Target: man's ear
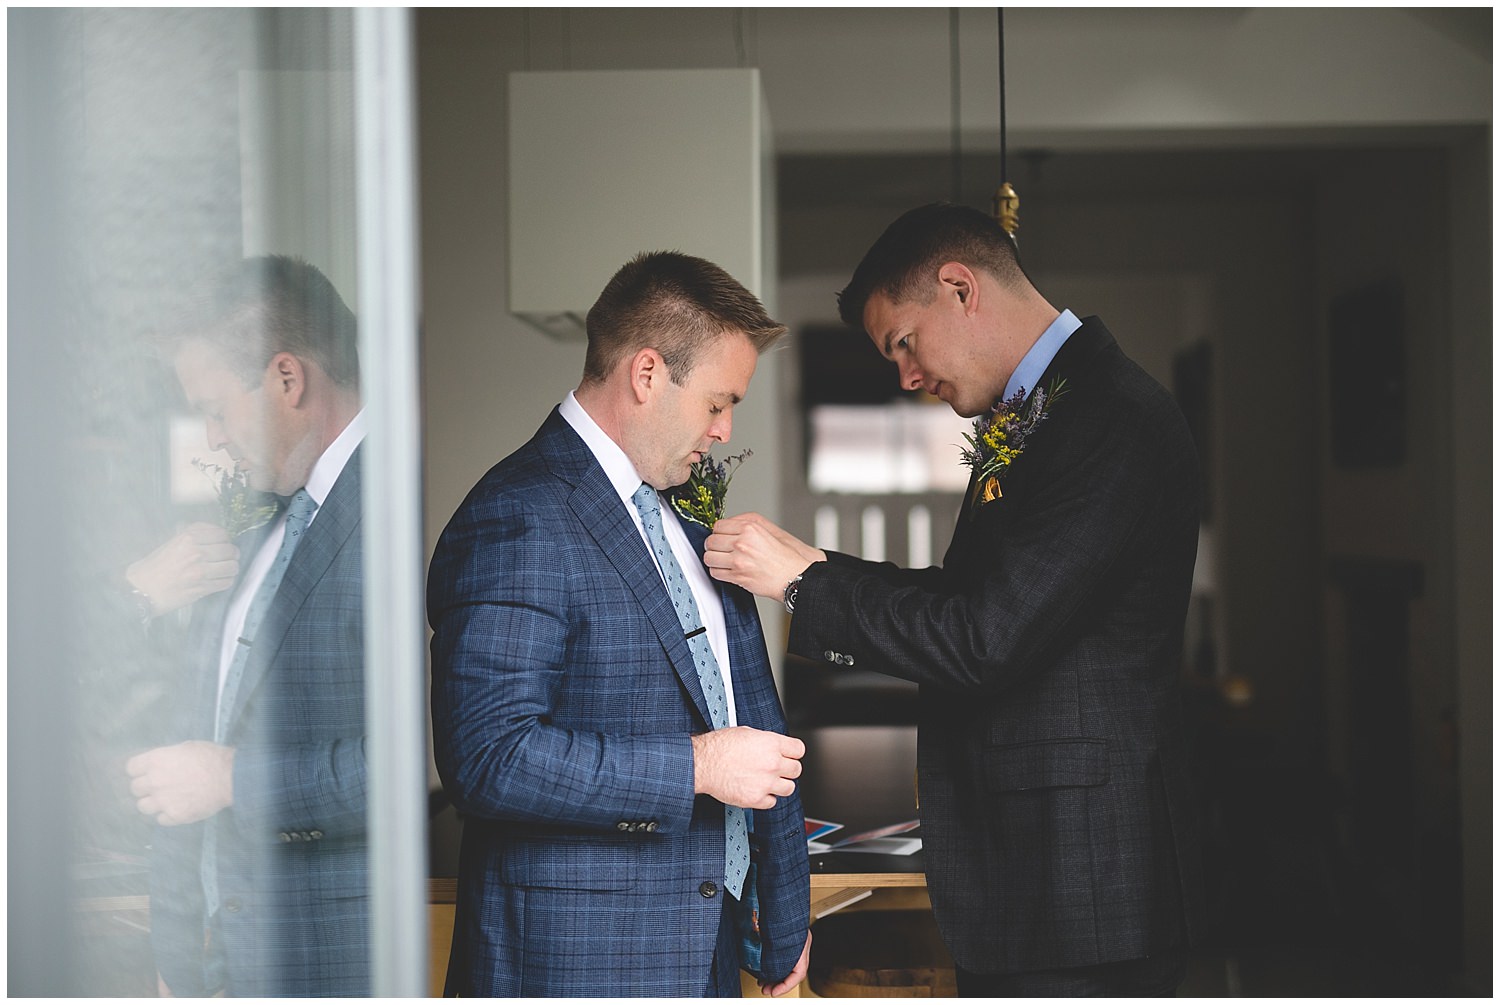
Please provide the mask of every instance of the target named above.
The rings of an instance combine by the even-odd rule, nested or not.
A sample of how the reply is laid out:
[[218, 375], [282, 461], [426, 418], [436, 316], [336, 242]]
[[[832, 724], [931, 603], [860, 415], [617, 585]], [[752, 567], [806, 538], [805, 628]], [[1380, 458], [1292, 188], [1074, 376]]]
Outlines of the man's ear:
[[958, 262], [947, 262], [942, 265], [937, 273], [941, 294], [946, 297], [953, 297], [962, 308], [965, 315], [971, 316], [978, 310], [980, 291], [975, 275], [968, 267]]
[[645, 404], [654, 389], [659, 389], [660, 383], [668, 379], [665, 362], [663, 358], [657, 350], [648, 347], [638, 350], [631, 358], [628, 365], [631, 388], [638, 403]]
[[293, 408], [298, 407], [307, 390], [307, 376], [305, 366], [299, 358], [288, 352], [283, 351], [274, 355], [267, 367], [267, 382], [270, 389], [288, 405]]

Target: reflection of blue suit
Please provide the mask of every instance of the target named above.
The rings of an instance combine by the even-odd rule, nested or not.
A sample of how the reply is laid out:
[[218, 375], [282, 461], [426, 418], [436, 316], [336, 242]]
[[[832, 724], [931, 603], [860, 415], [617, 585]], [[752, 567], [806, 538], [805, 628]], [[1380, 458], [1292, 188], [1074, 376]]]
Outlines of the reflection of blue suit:
[[[708, 730], [708, 713], [689, 647], [655, 565], [628, 511], [589, 449], [556, 410], [530, 442], [489, 472], [460, 507], [438, 544], [430, 575], [428, 603], [433, 637], [433, 717], [437, 764], [447, 789], [465, 817], [455, 934], [446, 990], [459, 995], [700, 995], [706, 987], [723, 909], [724, 819], [721, 803], [693, 793], [692, 735]], [[807, 858], [800, 800], [794, 795], [753, 816], [763, 940], [762, 977], [776, 981], [789, 974], [804, 948], [808, 913]], [[778, 732], [785, 728], [752, 598], [738, 588], [722, 590], [738, 723]]]
[[[360, 451], [355, 450], [293, 556], [252, 646], [224, 742], [235, 749], [233, 806], [219, 814], [219, 914], [229, 994], [239, 996], [369, 994], [369, 926], [367, 872]], [[200, 869], [203, 824], [156, 828], [153, 859], [152, 938], [162, 976], [177, 995], [201, 994], [205, 921]], [[212, 739], [221, 631], [229, 592], [201, 605], [200, 689], [183, 739]], [[243, 556], [253, 556], [259, 541], [240, 541]]]

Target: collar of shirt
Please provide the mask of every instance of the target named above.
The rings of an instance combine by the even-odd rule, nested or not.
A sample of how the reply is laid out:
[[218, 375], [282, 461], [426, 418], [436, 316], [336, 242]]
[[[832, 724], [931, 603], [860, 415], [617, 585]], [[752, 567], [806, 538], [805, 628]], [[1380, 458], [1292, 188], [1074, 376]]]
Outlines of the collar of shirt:
[[1083, 323], [1069, 310], [1065, 308], [1033, 344], [1013, 373], [1004, 391], [1004, 400], [1009, 401], [1020, 389], [1033, 390], [1063, 344]]
[[[355, 449], [359, 446], [365, 436], [366, 428], [365, 413], [363, 407], [324, 452], [315, 463], [308, 477], [305, 488], [320, 510]], [[316, 519], [316, 511], [309, 523]]]
[[603, 469], [611, 484], [631, 513], [636, 513], [632, 497], [643, 480], [622, 448], [604, 432], [576, 400], [572, 391], [558, 407], [562, 416], [582, 439]]

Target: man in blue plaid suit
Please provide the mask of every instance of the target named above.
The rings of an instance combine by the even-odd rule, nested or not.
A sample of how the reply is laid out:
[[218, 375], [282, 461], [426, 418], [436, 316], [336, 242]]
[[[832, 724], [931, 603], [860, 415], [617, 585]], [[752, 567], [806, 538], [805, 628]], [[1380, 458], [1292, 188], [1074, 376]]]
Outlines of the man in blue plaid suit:
[[205, 416], [209, 448], [227, 450], [250, 488], [291, 498], [289, 504], [237, 538], [243, 570], [234, 589], [198, 603], [197, 688], [185, 707], [179, 743], [144, 752], [127, 763], [139, 809], [159, 822], [153, 843], [151, 930], [162, 994], [256, 996], [368, 995], [369, 989], [360, 455], [363, 433], [354, 317], [327, 279], [306, 263], [274, 257], [248, 260], [205, 299], [203, 314], [171, 341], [172, 358], [189, 403]]
[[[753, 599], [746, 591], [714, 585], [700, 561], [705, 528], [680, 520], [656, 493], [683, 484], [713, 444], [729, 441], [733, 408], [745, 395], [760, 352], [784, 333], [747, 290], [713, 264], [673, 252], [638, 256], [615, 275], [587, 316], [588, 345], [583, 380], [526, 445], [494, 467], [473, 489], [439, 540], [429, 577], [435, 751], [439, 772], [464, 818], [456, 922], [446, 993], [465, 996], [737, 996], [742, 968], [775, 995], [791, 989], [805, 974], [810, 939], [805, 831], [796, 785], [804, 745], [787, 735]], [[730, 852], [748, 817], [750, 866]], [[714, 693], [729, 716], [717, 729]]]

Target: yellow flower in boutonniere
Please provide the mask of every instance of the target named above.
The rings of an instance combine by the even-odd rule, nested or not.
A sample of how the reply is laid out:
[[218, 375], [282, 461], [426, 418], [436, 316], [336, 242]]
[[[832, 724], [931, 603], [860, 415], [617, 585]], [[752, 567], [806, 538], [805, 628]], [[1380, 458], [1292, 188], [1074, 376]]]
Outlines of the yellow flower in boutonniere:
[[1066, 391], [1066, 382], [1058, 378], [1046, 390], [1038, 389], [1028, 403], [1026, 388], [1020, 388], [1010, 399], [997, 402], [989, 412], [975, 418], [973, 434], [963, 434], [969, 445], [961, 454], [962, 462], [977, 474], [972, 501], [981, 505], [1003, 497], [1001, 482], [1014, 461], [1022, 455], [1028, 438], [1048, 415], [1048, 408]]
[[236, 468], [232, 472], [216, 464], [207, 463], [195, 458], [192, 463], [214, 483], [221, 512], [221, 521], [231, 538], [265, 525], [277, 515], [278, 511], [274, 496], [251, 489], [243, 472]]
[[706, 455], [702, 461], [691, 465], [689, 481], [669, 491], [669, 499], [674, 509], [682, 517], [710, 529], [723, 516], [725, 499], [730, 481], [737, 467], [753, 454], [748, 449], [737, 455], [733, 455], [720, 462], [715, 462], [711, 455]]

